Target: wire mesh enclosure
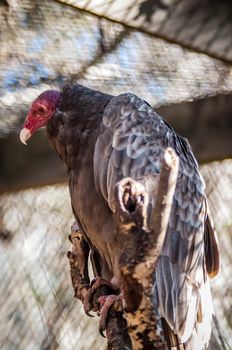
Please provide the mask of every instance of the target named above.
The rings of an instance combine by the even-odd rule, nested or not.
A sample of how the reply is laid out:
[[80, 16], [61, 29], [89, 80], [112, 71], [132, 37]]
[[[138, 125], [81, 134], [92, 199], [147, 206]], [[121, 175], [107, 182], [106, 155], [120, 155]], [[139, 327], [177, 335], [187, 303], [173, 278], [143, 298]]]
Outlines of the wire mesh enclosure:
[[[18, 132], [32, 100], [41, 92], [49, 88], [59, 88], [68, 83], [78, 83], [113, 94], [129, 91], [137, 94], [149, 102], [154, 107], [170, 105], [221, 94], [229, 94], [232, 90], [232, 66], [215, 58], [188, 50], [178, 45], [108, 20], [77, 9], [77, 1], [71, 2], [76, 6], [66, 6], [70, 1], [9, 0], [0, 2], [0, 141], [8, 141], [1, 144], [0, 157], [0, 185], [5, 184], [1, 177], [5, 170], [2, 165], [16, 169], [16, 165], [20, 164], [21, 176], [26, 178], [27, 189], [14, 192], [6, 192], [0, 195], [0, 258], [1, 262], [0, 283], [0, 348], [4, 350], [58, 349], [65, 350], [106, 349], [106, 341], [98, 333], [98, 318], [88, 318], [85, 314], [82, 306], [73, 296], [66, 253], [70, 248], [68, 236], [73, 219], [67, 184], [31, 188], [34, 179], [24, 173], [25, 165], [28, 161], [27, 154], [24, 159], [17, 153]], [[218, 321], [215, 325], [214, 336], [210, 350], [232, 349], [232, 284], [230, 276], [231, 263], [232, 202], [232, 159], [201, 165], [201, 172], [205, 180], [211, 213], [214, 219], [222, 254], [221, 274], [212, 282], [215, 310]], [[200, 27], [195, 24], [194, 43], [202, 44]], [[215, 49], [213, 34], [205, 40], [209, 53]], [[162, 18], [171, 20], [181, 13], [181, 4], [166, 17]], [[223, 32], [230, 29], [225, 24], [215, 38], [216, 44], [220, 42]], [[200, 114], [191, 125], [191, 129], [197, 128], [196, 123], [206, 123]], [[90, 11], [93, 1], [82, 1], [82, 6]], [[40, 154], [42, 147], [37, 149], [38, 163], [45, 157], [45, 153]], [[224, 45], [227, 61], [231, 55], [231, 48]], [[57, 163], [48, 161], [52, 172]], [[45, 140], [41, 138], [37, 144], [42, 144]], [[138, 9], [142, 1], [138, 1], [136, 5]], [[93, 11], [99, 14], [99, 6]], [[220, 124], [225, 122], [219, 115]], [[116, 2], [109, 1], [109, 6]], [[227, 35], [227, 42], [232, 38]], [[226, 123], [225, 128], [232, 125]], [[41, 170], [41, 177], [45, 176]], [[222, 20], [226, 21], [222, 14]]]
[[[73, 218], [69, 201], [68, 187], [63, 185], [34, 189], [30, 189], [16, 193], [1, 195], [0, 200], [0, 205], [2, 212], [2, 228], [0, 233], [1, 265], [0, 296], [1, 306], [0, 331], [0, 340], [1, 348], [5, 350], [24, 349], [102, 349], [106, 346], [105, 339], [98, 334], [98, 317], [89, 319], [84, 313], [81, 303], [74, 299], [69, 272], [69, 267], [66, 253], [71, 248], [67, 238]], [[232, 348], [231, 325], [231, 302], [232, 284], [230, 278], [230, 268], [232, 261], [229, 247], [231, 246], [232, 214], [231, 202], [232, 196], [231, 185], [231, 178], [232, 162], [228, 160], [223, 162], [215, 162], [201, 167], [201, 172], [205, 180], [209, 203], [219, 237], [220, 247], [222, 251], [222, 265], [220, 275], [212, 281], [215, 311], [220, 327], [220, 333], [223, 337], [226, 349]], [[223, 349], [222, 344], [215, 348]]]
[[0, 339], [1, 349], [82, 349], [104, 349], [105, 340], [98, 333], [97, 319], [89, 319], [84, 313], [82, 305], [74, 299], [69, 272], [69, 266], [66, 254], [71, 245], [67, 239], [73, 219], [67, 186], [51, 186], [39, 189], [32, 189], [2, 196], [0, 205], [2, 209], [4, 229], [0, 232], [1, 242], [1, 271], [0, 294], [1, 306], [0, 331]]

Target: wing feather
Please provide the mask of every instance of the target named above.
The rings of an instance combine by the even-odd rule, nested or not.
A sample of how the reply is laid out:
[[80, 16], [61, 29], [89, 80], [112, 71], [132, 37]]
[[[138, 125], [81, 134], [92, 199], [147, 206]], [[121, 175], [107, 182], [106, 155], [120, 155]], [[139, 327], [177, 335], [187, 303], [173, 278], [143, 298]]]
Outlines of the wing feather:
[[211, 278], [216, 276], [218, 273], [220, 269], [220, 255], [218, 241], [217, 236], [210, 213], [208, 212], [206, 219], [205, 232], [205, 248], [206, 262], [206, 266], [207, 272]]
[[[180, 165], [177, 183], [167, 233], [162, 252], [156, 270], [156, 283], [161, 313], [171, 327], [179, 336], [182, 342], [191, 336], [197, 316], [198, 307], [205, 282], [205, 244], [207, 248], [207, 270], [211, 272], [217, 270], [218, 263], [217, 244], [212, 228], [207, 220], [207, 209], [204, 194], [204, 181], [199, 173], [197, 163], [193, 155], [188, 141], [176, 134], [172, 128], [160, 117], [156, 114], [148, 104], [133, 94], [124, 94], [112, 99], [107, 106], [104, 113], [102, 129], [95, 148], [94, 161], [94, 172], [96, 187], [108, 202], [110, 208], [114, 211], [113, 189], [117, 181], [124, 177], [130, 176], [136, 180], [147, 174], [159, 174], [162, 156], [167, 146], [173, 147], [180, 159]], [[207, 245], [205, 241], [205, 231], [207, 231]], [[152, 197], [151, 206], [156, 201]]]

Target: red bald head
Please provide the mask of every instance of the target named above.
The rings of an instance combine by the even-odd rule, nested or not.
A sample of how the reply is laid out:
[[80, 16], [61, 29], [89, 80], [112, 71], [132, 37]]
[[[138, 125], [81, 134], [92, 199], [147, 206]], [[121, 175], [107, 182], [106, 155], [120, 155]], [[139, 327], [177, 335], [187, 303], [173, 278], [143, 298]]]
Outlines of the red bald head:
[[31, 106], [24, 124], [24, 128], [21, 131], [20, 136], [20, 140], [25, 144], [28, 139], [41, 127], [47, 124], [47, 123], [53, 116], [58, 105], [60, 98], [60, 92], [55, 90], [47, 90], [38, 96], [31, 105]]

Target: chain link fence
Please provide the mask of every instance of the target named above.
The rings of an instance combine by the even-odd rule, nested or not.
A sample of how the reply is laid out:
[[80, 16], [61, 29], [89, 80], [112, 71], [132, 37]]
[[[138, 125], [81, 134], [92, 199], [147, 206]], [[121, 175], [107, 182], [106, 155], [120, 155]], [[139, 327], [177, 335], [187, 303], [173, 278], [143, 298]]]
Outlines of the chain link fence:
[[69, 199], [67, 186], [53, 186], [37, 189], [32, 189], [1, 196], [0, 205], [2, 212], [2, 220], [0, 250], [1, 268], [0, 291], [1, 316], [0, 321], [0, 347], [5, 350], [56, 349], [97, 349], [104, 349], [105, 340], [98, 335], [97, 319], [93, 318], [90, 322], [88, 317], [84, 313], [81, 304], [73, 298], [73, 292], [69, 275], [69, 265], [66, 254], [71, 245], [67, 239], [73, 219]]
[[[105, 349], [106, 342], [98, 333], [98, 322], [97, 317], [89, 319], [84, 313], [81, 304], [74, 299], [69, 273], [69, 265], [66, 254], [70, 247], [67, 237], [73, 220], [69, 199], [68, 189], [66, 185], [60, 185], [28, 190], [2, 195], [0, 199], [0, 205], [2, 213], [0, 240], [1, 275], [0, 282], [0, 301], [1, 307], [0, 330], [0, 343], [3, 350], [57, 349], [66, 350], [73, 349], [84, 350], [91, 349]], [[232, 209], [231, 205], [232, 197], [231, 185], [232, 181], [232, 161], [228, 160], [201, 166], [201, 171], [206, 182], [209, 203], [218, 233], [222, 254], [222, 266], [220, 275], [212, 281], [215, 310], [220, 327], [220, 332], [228, 349], [232, 347], [232, 317], [231, 306], [232, 284], [230, 277], [230, 273], [232, 261], [231, 254]]]
[[128, 28], [117, 23], [113, 23], [106, 19], [96, 17], [56, 1], [22, 0], [10, 0], [0, 3], [0, 82], [0, 135], [14, 130], [22, 112], [40, 92], [52, 87], [61, 87], [67, 82], [77, 82], [113, 94], [119, 94], [126, 91], [133, 92], [144, 98], [155, 107], [215, 95], [219, 93], [230, 93], [232, 89], [232, 70], [231, 66], [211, 57], [184, 49], [180, 46]]
[[[202, 54], [186, 50], [179, 46], [127, 28], [122, 25], [98, 18], [56, 1], [22, 0], [7, 0], [0, 3], [0, 139], [16, 133], [30, 103], [38, 94], [48, 88], [61, 86], [68, 82], [78, 82], [84, 85], [114, 94], [130, 91], [139, 95], [155, 107], [209, 96], [232, 91], [232, 69], [230, 65]], [[72, 350], [105, 349], [107, 343], [98, 333], [98, 322], [97, 317], [90, 319], [85, 315], [81, 304], [74, 299], [69, 274], [69, 266], [66, 254], [70, 246], [67, 238], [73, 219], [66, 185], [55, 185], [0, 195], [0, 305], [1, 309], [0, 324], [0, 348], [4, 350], [26, 350], [49, 349]], [[231, 247], [232, 215], [232, 159], [200, 166], [206, 182], [210, 205], [218, 233], [222, 252], [222, 269], [219, 277], [212, 281], [215, 309], [220, 327], [219, 339], [222, 335], [221, 349], [232, 349], [232, 285], [230, 274], [232, 259], [230, 251]], [[14, 159], [7, 159], [12, 163]]]

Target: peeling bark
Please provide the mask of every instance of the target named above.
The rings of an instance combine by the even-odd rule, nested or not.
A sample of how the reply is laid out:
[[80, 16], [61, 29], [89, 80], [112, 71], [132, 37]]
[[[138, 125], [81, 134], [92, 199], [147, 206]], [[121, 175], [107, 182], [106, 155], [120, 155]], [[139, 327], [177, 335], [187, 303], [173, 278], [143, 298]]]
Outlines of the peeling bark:
[[[71, 234], [69, 235], [69, 239], [72, 244], [72, 250], [67, 253], [67, 256], [69, 260], [72, 285], [74, 290], [74, 297], [80, 300], [85, 308], [85, 304], [91, 287], [88, 270], [88, 264], [89, 248], [75, 222], [71, 229]], [[131, 350], [131, 342], [127, 330], [127, 325], [126, 321], [123, 317], [123, 309], [115, 303], [110, 309], [108, 314], [106, 327], [107, 345], [108, 350]], [[112, 294], [112, 290], [106, 285], [101, 285], [94, 294], [93, 300], [91, 300], [93, 310], [100, 314], [100, 303], [97, 301], [100, 297]]]
[[74, 290], [74, 297], [81, 300], [82, 303], [84, 303], [85, 298], [90, 287], [90, 283], [88, 269], [88, 263], [89, 249], [88, 245], [83, 238], [82, 235], [77, 226], [75, 222], [71, 228], [71, 234], [69, 235], [69, 239], [72, 244], [72, 251], [67, 252], [67, 256], [69, 260], [72, 285]]
[[[168, 148], [165, 152], [160, 175], [142, 179], [138, 182], [130, 178], [124, 179], [117, 184], [115, 191], [117, 208], [116, 210], [118, 229], [118, 243], [121, 253], [119, 260], [119, 278], [125, 300], [125, 311], [124, 315], [127, 321], [128, 330], [132, 343], [132, 348], [136, 350], [143, 349], [166, 349], [167, 345], [164, 338], [163, 329], [160, 318], [154, 306], [153, 288], [156, 263], [160, 254], [164, 241], [171, 209], [177, 178], [179, 162], [178, 158], [173, 150]], [[156, 200], [154, 209], [151, 214], [152, 220], [149, 226], [147, 215], [148, 211], [148, 198], [151, 191], [156, 193]], [[153, 182], [153, 187], [149, 184]]]

